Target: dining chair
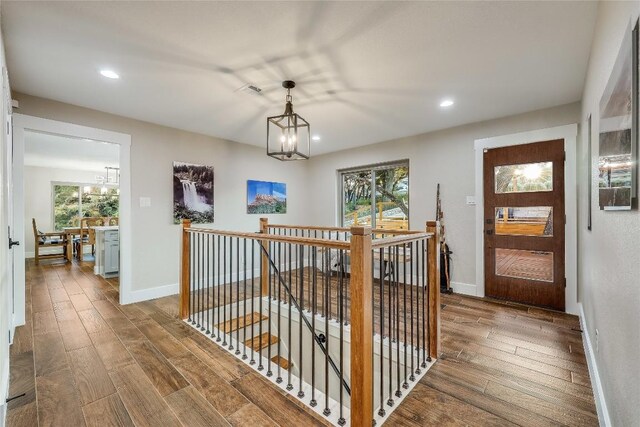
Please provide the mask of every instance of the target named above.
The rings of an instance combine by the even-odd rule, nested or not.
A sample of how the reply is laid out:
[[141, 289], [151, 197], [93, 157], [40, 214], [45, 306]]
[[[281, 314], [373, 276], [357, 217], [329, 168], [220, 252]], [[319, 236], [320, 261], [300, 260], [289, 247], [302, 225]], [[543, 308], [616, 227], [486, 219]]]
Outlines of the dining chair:
[[[68, 260], [67, 253], [67, 241], [68, 235], [64, 232], [51, 232], [45, 233], [38, 230], [35, 218], [32, 218], [32, 222], [34, 237], [34, 250], [35, 264], [38, 265], [41, 259], [49, 259], [64, 258], [66, 262]], [[41, 254], [40, 250], [44, 248], [51, 248], [53, 247], [60, 247], [63, 252], [57, 252]]]
[[74, 239], [74, 245], [79, 260], [83, 262], [84, 251], [84, 247], [89, 244], [92, 248], [92, 256], [95, 252], [95, 231], [92, 227], [105, 225], [106, 219], [102, 217], [87, 217], [80, 220], [80, 235]]

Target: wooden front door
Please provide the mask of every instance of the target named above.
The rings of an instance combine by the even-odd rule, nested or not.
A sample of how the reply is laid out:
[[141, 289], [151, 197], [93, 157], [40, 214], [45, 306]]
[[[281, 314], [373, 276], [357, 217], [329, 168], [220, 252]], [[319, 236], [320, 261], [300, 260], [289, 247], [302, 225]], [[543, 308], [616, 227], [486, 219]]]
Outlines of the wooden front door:
[[484, 153], [484, 230], [485, 292], [486, 296], [561, 310], [565, 310], [565, 239], [564, 176], [564, 140], [554, 140], [493, 149], [486, 149]]

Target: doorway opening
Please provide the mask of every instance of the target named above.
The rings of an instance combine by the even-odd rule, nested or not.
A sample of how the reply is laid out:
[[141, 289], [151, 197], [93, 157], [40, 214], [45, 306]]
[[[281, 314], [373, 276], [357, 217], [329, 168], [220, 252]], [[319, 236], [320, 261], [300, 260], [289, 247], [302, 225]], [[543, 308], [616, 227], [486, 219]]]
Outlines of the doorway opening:
[[106, 271], [110, 277], [117, 277], [119, 269], [119, 247], [115, 245], [104, 246], [105, 232], [114, 242], [118, 243], [119, 205], [120, 192], [119, 185], [119, 145], [111, 143], [26, 130], [25, 135], [24, 160], [24, 224], [32, 226], [33, 236], [25, 236], [25, 257], [39, 263], [49, 260], [56, 263], [79, 262], [93, 268], [96, 273], [105, 275], [104, 262], [106, 258], [111, 261]]
[[25, 272], [25, 261], [33, 257], [31, 262], [50, 263], [79, 262], [92, 268], [94, 272], [120, 284], [120, 303], [126, 303], [131, 291], [131, 256], [130, 135], [19, 114], [13, 114], [13, 171], [14, 193], [13, 223], [16, 234], [23, 243], [15, 253], [14, 261], [16, 326], [24, 324]]

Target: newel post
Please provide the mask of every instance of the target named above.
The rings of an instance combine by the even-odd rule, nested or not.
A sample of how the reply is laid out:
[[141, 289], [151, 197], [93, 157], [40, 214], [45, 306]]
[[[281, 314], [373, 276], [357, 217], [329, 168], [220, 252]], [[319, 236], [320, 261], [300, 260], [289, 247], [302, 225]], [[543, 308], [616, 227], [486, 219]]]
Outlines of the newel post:
[[182, 236], [181, 271], [180, 294], [180, 315], [183, 320], [190, 316], [189, 308], [190, 294], [190, 274], [191, 270], [190, 261], [190, 233], [186, 230], [191, 227], [191, 221], [187, 219], [182, 219]]
[[[261, 272], [260, 276], [261, 278], [261, 290], [262, 296], [267, 296], [269, 292], [269, 242], [262, 239], [261, 244], [265, 250], [260, 252], [262, 253]], [[260, 234], [269, 234], [268, 223], [268, 218], [260, 218]]]
[[430, 340], [429, 345], [430, 352], [429, 356], [436, 359], [440, 353], [441, 332], [440, 331], [440, 235], [440, 224], [436, 221], [427, 221], [425, 230], [429, 233], [433, 233], [433, 237], [428, 240], [428, 250], [427, 255], [428, 259], [427, 266], [428, 275], [429, 315], [428, 323]]
[[373, 312], [372, 255], [372, 236], [370, 227], [355, 226], [350, 228], [352, 236], [350, 244], [351, 268], [351, 354], [350, 358], [351, 380], [351, 426], [356, 427], [371, 427], [373, 418], [373, 368], [372, 364], [373, 356], [373, 322], [372, 318]]

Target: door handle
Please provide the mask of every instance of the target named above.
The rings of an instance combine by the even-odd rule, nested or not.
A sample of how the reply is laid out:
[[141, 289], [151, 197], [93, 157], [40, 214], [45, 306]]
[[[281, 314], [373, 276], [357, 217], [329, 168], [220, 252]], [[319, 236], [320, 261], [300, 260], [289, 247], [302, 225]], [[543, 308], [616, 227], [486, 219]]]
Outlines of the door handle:
[[492, 235], [493, 233], [493, 229], [488, 229], [484, 231], [486, 232], [485, 233], [488, 235]]
[[13, 241], [9, 236], [9, 248], [10, 250], [13, 246], [18, 245], [21, 243], [18, 241]]

